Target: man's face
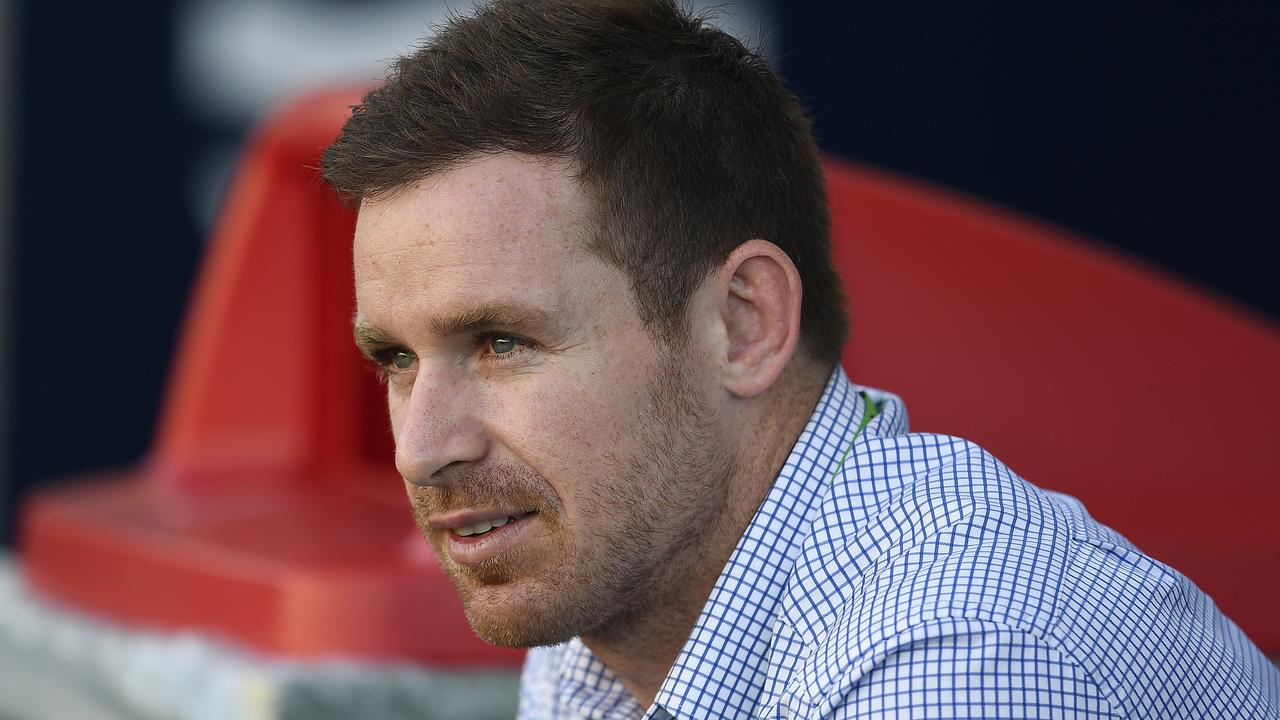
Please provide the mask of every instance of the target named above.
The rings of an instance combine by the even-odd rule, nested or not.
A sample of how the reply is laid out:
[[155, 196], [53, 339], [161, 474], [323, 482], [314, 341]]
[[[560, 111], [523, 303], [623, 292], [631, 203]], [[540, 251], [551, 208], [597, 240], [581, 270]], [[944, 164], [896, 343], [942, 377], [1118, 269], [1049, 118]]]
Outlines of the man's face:
[[583, 250], [591, 232], [587, 201], [566, 167], [523, 156], [498, 154], [412, 184], [394, 196], [363, 203], [354, 246], [358, 342], [388, 371], [388, 401], [399, 470], [405, 479], [417, 522], [458, 589], [472, 626], [482, 638], [504, 645], [546, 644], [580, 635], [619, 631], [646, 611], [656, 611], [696, 572], [705, 538], [720, 516], [732, 467], [714, 397], [714, 365], [696, 342], [673, 348], [652, 339], [636, 315], [627, 276]]

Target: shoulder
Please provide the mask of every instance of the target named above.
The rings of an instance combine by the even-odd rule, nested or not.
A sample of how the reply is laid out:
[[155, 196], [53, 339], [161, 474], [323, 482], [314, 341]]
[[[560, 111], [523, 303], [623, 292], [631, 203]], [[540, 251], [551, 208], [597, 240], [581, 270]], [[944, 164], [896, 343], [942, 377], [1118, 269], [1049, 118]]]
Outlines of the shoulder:
[[1045, 639], [1053, 623], [1059, 587], [1070, 545], [1071, 523], [1055, 497], [1025, 483], [989, 453], [971, 442], [942, 435], [911, 434], [874, 438], [858, 445], [842, 478], [834, 484], [790, 578], [780, 620], [778, 647], [791, 645], [790, 657], [798, 659], [787, 696], [805, 696], [810, 703], [844, 695], [868, 674], [912, 647], [927, 648], [935, 639], [996, 632], [1017, 635], [1019, 647]]
[[[1093, 520], [1077, 500], [1030, 485], [978, 445], [946, 436], [907, 435], [870, 442], [862, 455], [872, 462], [843, 487], [852, 498], [858, 486], [879, 479], [889, 489], [863, 510], [848, 511], [859, 502], [832, 497], [826, 522], [845, 525], [842, 540], [806, 557], [794, 581], [809, 594], [828, 597], [826, 617], [792, 611], [787, 617], [806, 656], [792, 680], [807, 702], [850, 708], [870, 698], [886, 699], [884, 687], [899, 688], [902, 702], [917, 703], [924, 688], [947, 686], [967, 692], [1053, 685], [1061, 689], [1048, 702], [1085, 710], [1088, 717], [1122, 716], [1170, 702], [1208, 709], [1215, 683], [1265, 704], [1276, 674], [1248, 641], [1188, 579], [1140, 552], [1120, 535]], [[908, 467], [894, 482], [886, 466]], [[804, 607], [804, 599], [792, 597], [792, 607]]]
[[826, 612], [794, 613], [791, 619], [814, 640], [830, 633], [832, 623], [845, 623], [847, 633], [869, 640], [909, 621], [923, 621], [931, 617], [965, 616], [1043, 631], [1053, 616], [1057, 597], [1044, 590], [1060, 581], [1074, 530], [1069, 513], [1059, 497], [1029, 485], [978, 445], [949, 436], [914, 434], [873, 440], [860, 444], [841, 481], [833, 486], [793, 572], [788, 589], [788, 604], [803, 608], [816, 598], [827, 599]]
[[1129, 716], [1113, 704], [1107, 693], [1080, 665], [1041, 638], [1018, 629], [991, 622], [961, 618], [936, 618], [914, 625], [886, 638], [855, 667], [823, 669], [819, 664], [807, 664], [801, 680], [804, 690], [780, 697], [774, 715], [819, 718], [892, 717], [971, 717], [977, 714], [995, 717], [1055, 717], [1120, 718]]

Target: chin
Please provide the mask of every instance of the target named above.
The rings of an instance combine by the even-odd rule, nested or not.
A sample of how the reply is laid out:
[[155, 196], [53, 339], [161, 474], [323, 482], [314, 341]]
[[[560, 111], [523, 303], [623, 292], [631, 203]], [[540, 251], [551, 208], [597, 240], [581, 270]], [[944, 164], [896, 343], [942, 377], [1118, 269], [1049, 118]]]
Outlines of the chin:
[[474, 588], [462, 593], [464, 607], [468, 621], [476, 635], [489, 644], [506, 647], [523, 648], [563, 643], [578, 635], [577, 629], [571, 619], [572, 612], [564, 612], [568, 608], [554, 606], [546, 596], [535, 599], [529, 592], [509, 586]]

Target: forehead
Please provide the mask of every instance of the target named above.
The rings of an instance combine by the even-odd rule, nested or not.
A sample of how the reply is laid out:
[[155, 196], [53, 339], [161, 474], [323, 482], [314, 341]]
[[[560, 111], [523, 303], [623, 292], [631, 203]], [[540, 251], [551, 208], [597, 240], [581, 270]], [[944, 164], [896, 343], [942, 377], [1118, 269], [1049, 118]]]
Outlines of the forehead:
[[360, 210], [354, 242], [354, 263], [358, 313], [373, 322], [392, 322], [392, 318], [376, 317], [399, 311], [428, 308], [437, 313], [455, 312], [471, 306], [520, 300], [546, 306], [564, 302], [566, 295], [605, 279], [603, 263], [585, 250], [590, 230], [587, 201], [567, 163], [511, 154], [484, 157], [409, 185], [389, 197], [364, 201]]

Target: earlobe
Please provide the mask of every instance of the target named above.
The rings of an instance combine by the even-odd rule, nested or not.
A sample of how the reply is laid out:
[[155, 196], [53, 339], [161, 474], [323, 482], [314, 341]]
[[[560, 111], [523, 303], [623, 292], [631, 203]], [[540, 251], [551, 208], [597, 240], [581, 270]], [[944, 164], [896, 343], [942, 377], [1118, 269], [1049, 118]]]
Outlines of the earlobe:
[[723, 362], [722, 378], [726, 389], [741, 398], [759, 395], [773, 385], [794, 354], [798, 344], [802, 290], [798, 272], [789, 257], [773, 243], [754, 238], [736, 248], [720, 268], [721, 314], [727, 340]]

